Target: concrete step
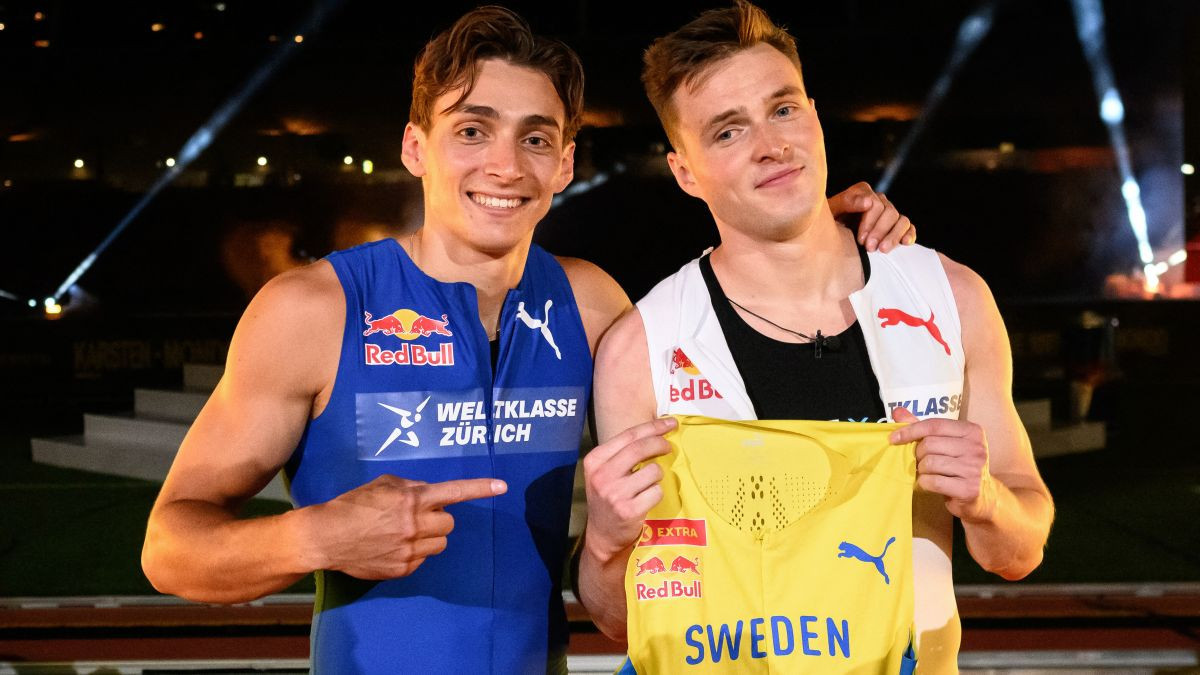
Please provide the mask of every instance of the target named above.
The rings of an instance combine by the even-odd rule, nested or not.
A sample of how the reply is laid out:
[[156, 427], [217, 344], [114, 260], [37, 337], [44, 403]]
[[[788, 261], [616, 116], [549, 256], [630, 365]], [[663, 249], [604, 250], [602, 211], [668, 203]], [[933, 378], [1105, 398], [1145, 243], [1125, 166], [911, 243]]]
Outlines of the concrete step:
[[1084, 422], [1050, 429], [1027, 429], [1035, 457], [1039, 459], [1102, 449], [1106, 446], [1106, 425], [1102, 422]]
[[1035, 429], [1050, 429], [1052, 425], [1051, 414], [1051, 404], [1049, 399], [1033, 399], [1033, 400], [1016, 401], [1016, 408], [1020, 419], [1027, 430], [1031, 431]]
[[32, 456], [35, 462], [54, 466], [161, 482], [166, 475], [174, 457], [174, 453], [157, 452], [138, 447], [101, 444], [88, 444], [82, 435], [47, 438], [35, 438], [31, 440]]
[[185, 390], [210, 392], [215, 388], [223, 373], [223, 366], [210, 364], [183, 364], [183, 381]]
[[84, 436], [88, 445], [128, 448], [140, 448], [153, 450], [172, 458], [184, 439], [190, 425], [187, 423], [122, 416], [84, 413]]
[[180, 391], [145, 389], [134, 389], [134, 410], [136, 416], [165, 421], [172, 421], [192, 424], [209, 397], [208, 392], [196, 391]]
[[[162, 483], [174, 458], [174, 452], [169, 454], [142, 447], [85, 442], [83, 435], [49, 438], [36, 438], [31, 441], [33, 460], [38, 463], [111, 475], [142, 479]], [[289, 502], [281, 476], [277, 475], [259, 494], [259, 498]]]

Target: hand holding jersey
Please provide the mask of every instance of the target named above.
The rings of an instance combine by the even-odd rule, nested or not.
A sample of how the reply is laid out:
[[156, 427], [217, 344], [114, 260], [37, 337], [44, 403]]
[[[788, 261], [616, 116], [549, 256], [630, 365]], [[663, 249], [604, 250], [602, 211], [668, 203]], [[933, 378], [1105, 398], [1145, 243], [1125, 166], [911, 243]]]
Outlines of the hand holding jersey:
[[636, 541], [647, 513], [662, 499], [663, 491], [659, 484], [663, 476], [661, 466], [652, 460], [669, 452], [671, 447], [662, 436], [678, 426], [674, 418], [663, 418], [644, 423], [629, 429], [592, 449], [583, 459], [583, 465], [588, 506], [588, 534], [585, 543], [594, 555], [602, 559], [611, 559], [628, 550]]
[[988, 469], [988, 447], [983, 429], [977, 424], [964, 420], [940, 419], [920, 420], [905, 408], [898, 408], [892, 413], [897, 422], [913, 423], [891, 433], [890, 441], [895, 444], [904, 444], [916, 441], [917, 485], [925, 491], [942, 495], [950, 513], [964, 522], [986, 522], [994, 511], [996, 499], [996, 487]]

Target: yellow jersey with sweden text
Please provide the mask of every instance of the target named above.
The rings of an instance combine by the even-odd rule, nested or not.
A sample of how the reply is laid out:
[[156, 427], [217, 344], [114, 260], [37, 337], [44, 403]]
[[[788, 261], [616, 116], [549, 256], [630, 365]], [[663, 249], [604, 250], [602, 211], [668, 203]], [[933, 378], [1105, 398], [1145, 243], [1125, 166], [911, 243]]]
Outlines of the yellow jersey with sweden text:
[[897, 424], [796, 421], [728, 421], [696, 416], [680, 416], [678, 428], [666, 435], [672, 452], [656, 460], [664, 470], [662, 501], [649, 512], [626, 571], [629, 661], [622, 672], [653, 673], [911, 673], [910, 642], [913, 618], [911, 506], [915, 472], [914, 445], [892, 446], [887, 437]]

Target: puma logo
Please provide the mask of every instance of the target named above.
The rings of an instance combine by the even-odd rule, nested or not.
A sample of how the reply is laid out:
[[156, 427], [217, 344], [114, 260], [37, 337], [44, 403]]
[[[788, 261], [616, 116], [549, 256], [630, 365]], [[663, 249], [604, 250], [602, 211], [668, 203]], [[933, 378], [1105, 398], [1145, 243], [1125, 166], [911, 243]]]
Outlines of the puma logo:
[[890, 545], [895, 542], [895, 537], [891, 537], [884, 546], [883, 552], [878, 556], [872, 556], [856, 545], [846, 541], [840, 542], [838, 558], [851, 558], [865, 562], [872, 563], [884, 579], [885, 583], [890, 585], [890, 579], [884, 567], [883, 559]]
[[947, 355], [951, 354], [950, 346], [944, 340], [938, 327], [934, 321], [934, 314], [932, 310], [929, 319], [925, 320], [913, 316], [899, 309], [889, 308], [881, 308], [878, 312], [878, 318], [882, 319], [881, 328], [902, 324], [914, 327], [925, 327], [933, 339], [943, 346]]

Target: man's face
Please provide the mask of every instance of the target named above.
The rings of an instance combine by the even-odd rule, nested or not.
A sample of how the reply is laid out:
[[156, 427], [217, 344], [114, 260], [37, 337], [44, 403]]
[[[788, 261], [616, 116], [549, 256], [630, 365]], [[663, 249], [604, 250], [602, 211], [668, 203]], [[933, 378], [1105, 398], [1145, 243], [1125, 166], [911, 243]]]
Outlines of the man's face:
[[679, 184], [687, 193], [705, 201], [719, 224], [755, 236], [778, 241], [796, 236], [824, 201], [827, 172], [822, 130], [797, 68], [785, 55], [769, 45], [760, 44], [715, 63], [702, 74], [702, 84], [693, 90], [681, 85], [672, 96], [677, 115], [676, 136], [680, 146], [667, 157]]
[[423, 179], [426, 224], [444, 229], [474, 249], [500, 256], [529, 241], [535, 226], [548, 212], [553, 196], [565, 188], [573, 176], [573, 143], [565, 145], [562, 133], [566, 113], [551, 81], [544, 73], [491, 58], [479, 63], [474, 89], [459, 105], [442, 113], [461, 96], [462, 88], [448, 91], [435, 101], [432, 127], [425, 132], [410, 123], [405, 131], [404, 164], [415, 175]]

